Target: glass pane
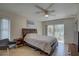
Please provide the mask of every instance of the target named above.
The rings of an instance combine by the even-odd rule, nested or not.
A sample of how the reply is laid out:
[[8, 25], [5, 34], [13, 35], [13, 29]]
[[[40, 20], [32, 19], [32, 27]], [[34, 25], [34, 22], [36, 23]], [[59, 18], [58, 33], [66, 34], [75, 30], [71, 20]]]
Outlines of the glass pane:
[[2, 33], [1, 32], [1, 37], [2, 39], [9, 38], [9, 32], [7, 31], [1, 31]]
[[8, 20], [4, 19], [2, 19], [2, 25], [1, 23], [2, 30], [6, 29], [5, 30], [9, 28], [9, 24]]
[[53, 36], [54, 28], [53, 30], [53, 25], [48, 25], [47, 30], [47, 35], [49, 36]]
[[59, 42], [64, 42], [64, 24], [57, 24], [59, 25], [55, 25], [55, 37], [57, 38]]

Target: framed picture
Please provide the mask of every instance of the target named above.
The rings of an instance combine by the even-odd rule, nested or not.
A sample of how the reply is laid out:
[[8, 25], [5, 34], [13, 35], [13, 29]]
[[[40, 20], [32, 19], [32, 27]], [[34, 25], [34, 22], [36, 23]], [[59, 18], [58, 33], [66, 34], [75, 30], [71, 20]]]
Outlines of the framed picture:
[[27, 20], [27, 27], [30, 28], [36, 28], [35, 23], [35, 21], [31, 20]]

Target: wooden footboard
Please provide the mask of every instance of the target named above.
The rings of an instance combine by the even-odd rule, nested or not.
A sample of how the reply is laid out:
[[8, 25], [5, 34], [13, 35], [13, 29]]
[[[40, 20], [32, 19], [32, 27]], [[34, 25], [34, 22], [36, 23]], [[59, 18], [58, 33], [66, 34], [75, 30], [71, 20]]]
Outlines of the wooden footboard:
[[37, 50], [38, 51], [40, 51], [46, 54], [46, 55], [50, 55], [39, 48], [32, 45], [26, 42], [26, 44], [25, 45]]
[[49, 56], [51, 56], [56, 48], [58, 44], [58, 42], [54, 43], [55, 44], [50, 47], [52, 47], [51, 50], [50, 54], [47, 53], [39, 48], [32, 45], [26, 42], [26, 44], [25, 45], [37, 50], [44, 53], [45, 54]]

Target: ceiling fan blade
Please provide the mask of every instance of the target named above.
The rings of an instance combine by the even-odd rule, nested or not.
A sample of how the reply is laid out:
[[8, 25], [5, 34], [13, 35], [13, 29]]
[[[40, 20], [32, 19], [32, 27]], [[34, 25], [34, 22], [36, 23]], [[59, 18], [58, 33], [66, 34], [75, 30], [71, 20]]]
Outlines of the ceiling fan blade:
[[53, 3], [51, 3], [46, 9], [48, 10], [50, 8], [55, 4]]
[[37, 5], [35, 5], [35, 7], [43, 11], [45, 11], [45, 9]]

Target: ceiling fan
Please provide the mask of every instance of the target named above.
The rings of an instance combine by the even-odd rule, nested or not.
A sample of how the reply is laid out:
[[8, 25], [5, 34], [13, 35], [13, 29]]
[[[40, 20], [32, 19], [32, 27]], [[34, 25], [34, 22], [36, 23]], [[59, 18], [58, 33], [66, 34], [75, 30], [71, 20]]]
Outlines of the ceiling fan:
[[51, 3], [47, 8], [43, 8], [40, 6], [36, 5], [34, 6], [42, 11], [35, 12], [39, 14], [41, 13], [44, 14], [45, 17], [47, 17], [52, 13], [56, 11], [54, 10], [48, 10], [55, 4]]

